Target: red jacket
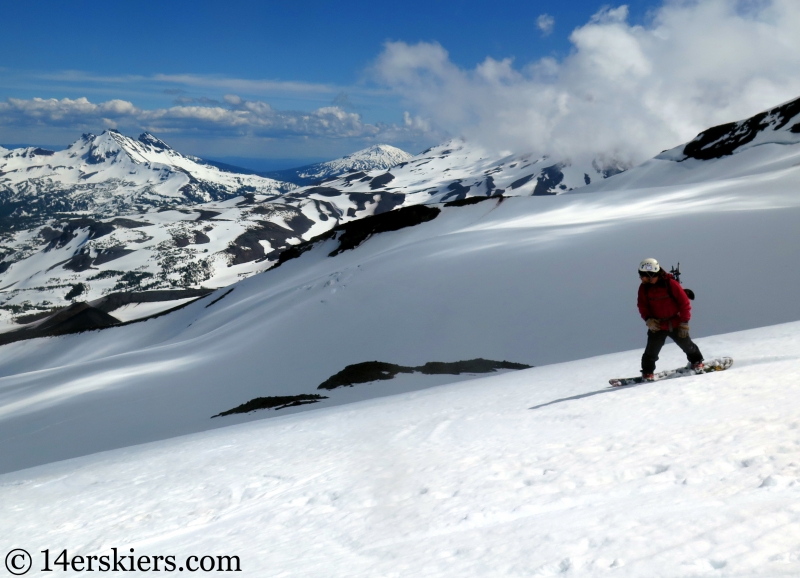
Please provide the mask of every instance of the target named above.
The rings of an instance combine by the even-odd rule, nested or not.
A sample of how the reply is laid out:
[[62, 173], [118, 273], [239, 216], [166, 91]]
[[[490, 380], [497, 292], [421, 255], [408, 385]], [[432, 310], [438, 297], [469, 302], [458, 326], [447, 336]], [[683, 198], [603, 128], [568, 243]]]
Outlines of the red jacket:
[[[691, 317], [691, 306], [690, 301], [682, 287], [671, 274], [665, 273], [663, 278], [655, 285], [641, 283], [638, 293], [638, 308], [643, 319], [655, 318], [661, 320], [661, 330], [673, 331], [682, 323], [688, 322]], [[669, 291], [666, 285], [669, 284]]]

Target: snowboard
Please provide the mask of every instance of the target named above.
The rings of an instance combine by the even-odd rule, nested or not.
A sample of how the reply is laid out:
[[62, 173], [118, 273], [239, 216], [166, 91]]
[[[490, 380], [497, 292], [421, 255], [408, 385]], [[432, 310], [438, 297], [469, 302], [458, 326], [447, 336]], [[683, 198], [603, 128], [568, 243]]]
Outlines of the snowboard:
[[[721, 357], [704, 361], [704, 368], [700, 370], [693, 370], [688, 366], [676, 369], [668, 370], [655, 373], [653, 381], [683, 377], [725, 370], [731, 367], [733, 363], [733, 359], [729, 357]], [[628, 386], [643, 383], [645, 382], [641, 376], [636, 377], [613, 379], [608, 381], [612, 387]]]

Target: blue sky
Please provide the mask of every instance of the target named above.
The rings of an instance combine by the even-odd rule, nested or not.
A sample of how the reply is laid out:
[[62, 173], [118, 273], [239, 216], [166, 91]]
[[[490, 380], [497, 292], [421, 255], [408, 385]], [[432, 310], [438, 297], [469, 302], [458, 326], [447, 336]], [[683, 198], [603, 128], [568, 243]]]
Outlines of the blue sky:
[[[100, 75], [217, 74], [236, 78], [290, 80], [346, 86], [356, 82], [387, 40], [436, 41], [446, 47], [454, 63], [469, 67], [489, 56], [530, 61], [548, 54], [566, 53], [570, 48], [567, 36], [572, 29], [583, 24], [606, 3], [596, 0], [508, 2], [503, 0], [450, 2], [434, 0], [395, 3], [368, 1], [328, 1], [274, 2], [239, 1], [103, 2], [80, 0], [68, 2], [52, 1], [4, 3], [0, 45], [6, 66], [23, 71], [80, 70]], [[641, 20], [655, 2], [628, 0], [631, 21]], [[536, 25], [541, 13], [554, 17], [553, 32], [544, 36]]]
[[[0, 99], [75, 99], [83, 97], [94, 103], [118, 98], [143, 108], [167, 107], [182, 103], [214, 104], [228, 93], [264, 102], [279, 110], [310, 111], [335, 104], [361, 115], [365, 123], [400, 123], [404, 109], [400, 98], [372, 82], [368, 70], [387, 40], [439, 42], [455, 64], [469, 69], [489, 56], [527, 63], [548, 55], [562, 56], [570, 51], [569, 31], [587, 21], [604, 3], [595, 0], [522, 2], [484, 1], [446, 2], [434, 0], [391, 3], [368, 1], [330, 2], [179, 1], [102, 2], [79, 0], [71, 2], [5, 2], [0, 29]], [[0, 143], [44, 141], [48, 144], [67, 144], [88, 126], [42, 126], [32, 121], [11, 128], [0, 125]], [[307, 146], [310, 158], [347, 151], [360, 140], [334, 137]], [[174, 136], [200, 154], [220, 152], [200, 142], [208, 137]], [[652, 2], [630, 2], [632, 20], [643, 20]], [[280, 156], [280, 147], [269, 145], [253, 151], [254, 155]], [[541, 30], [536, 21], [544, 13], [553, 18], [552, 30]], [[434, 143], [416, 136], [401, 145], [421, 147]], [[291, 146], [289, 156], [303, 156], [303, 146]], [[249, 156], [244, 148], [231, 156]]]
[[[0, 29], [0, 143], [66, 145], [85, 131], [98, 132], [109, 126], [131, 135], [149, 129], [181, 151], [211, 158], [314, 160], [335, 157], [377, 142], [389, 142], [413, 152], [464, 132], [502, 149], [506, 138], [511, 148], [549, 146], [509, 134], [534, 112], [542, 117], [525, 129], [527, 135], [563, 113], [563, 94], [575, 101], [612, 102], [612, 108], [595, 111], [605, 116], [634, 110], [612, 93], [625, 87], [618, 80], [601, 90], [598, 86], [624, 68], [624, 77], [649, 75], [652, 86], [680, 76], [662, 55], [671, 50], [679, 56], [687, 43], [703, 44], [704, 29], [725, 39], [733, 27], [753, 25], [753, 38], [777, 33], [756, 30], [765, 21], [778, 28], [795, 13], [787, 0], [628, 1], [624, 6], [589, 0], [509, 2], [505, 1], [307, 2], [202, 1], [118, 2], [76, 0], [4, 3]], [[701, 106], [688, 107], [686, 126], [664, 131], [663, 142], [677, 139], [719, 116], [741, 114], [795, 90], [788, 78], [789, 60], [760, 80], [751, 68], [724, 84], [722, 97], [702, 85], [710, 80], [702, 71], [688, 80], [703, 93]], [[590, 91], [574, 78], [579, 70], [594, 72], [604, 67], [609, 69]], [[670, 44], [663, 37], [679, 37], [693, 21], [704, 25], [687, 38]], [[726, 75], [740, 63], [732, 59], [715, 65]], [[501, 116], [511, 117], [510, 132], [494, 128]], [[761, 83], [752, 96], [735, 92], [752, 82]], [[782, 49], [777, 45], [763, 48], [771, 58]], [[708, 50], [693, 55], [702, 62], [709, 57]], [[630, 59], [639, 51], [645, 64]], [[554, 94], [547, 102], [539, 99], [544, 93]], [[775, 3], [785, 12], [774, 16]], [[573, 124], [587, 123], [576, 116]]]

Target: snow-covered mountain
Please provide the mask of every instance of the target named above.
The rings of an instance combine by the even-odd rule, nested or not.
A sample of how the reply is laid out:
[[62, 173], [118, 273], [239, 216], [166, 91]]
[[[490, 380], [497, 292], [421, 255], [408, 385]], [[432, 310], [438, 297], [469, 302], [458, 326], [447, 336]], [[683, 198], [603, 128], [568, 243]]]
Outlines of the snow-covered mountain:
[[[666, 154], [584, 190], [593, 194], [534, 194], [551, 162], [534, 159], [489, 159], [455, 144], [387, 172], [355, 176], [288, 193], [279, 200], [294, 210], [317, 210], [322, 235], [294, 237], [270, 269], [190, 301], [171, 313], [120, 326], [0, 345], [0, 472], [0, 501], [15, 505], [0, 517], [0, 552], [65, 548], [85, 559], [134, 549], [137, 556], [173, 555], [176, 568], [198, 554], [215, 563], [237, 555], [244, 575], [339, 576], [719, 576], [792, 576], [800, 574], [798, 387], [800, 248], [800, 143], [782, 141], [780, 121], [759, 130], [751, 142], [711, 159]], [[691, 331], [707, 358], [731, 354], [735, 366], [722, 373], [610, 390], [607, 379], [637, 374], [647, 331], [635, 308], [638, 261], [650, 255], [668, 267], [680, 261], [684, 284], [695, 291]], [[232, 227], [234, 211], [268, 210], [277, 199], [256, 195], [218, 203], [230, 214], [185, 213], [189, 246], [200, 246], [197, 226]], [[170, 225], [123, 226], [103, 234], [102, 223], [60, 231], [47, 255], [85, 234], [85, 246], [117, 233]], [[76, 305], [37, 327], [77, 321], [71, 329], [101, 327], [106, 308]], [[562, 167], [555, 192], [579, 180], [581, 167]], [[686, 363], [671, 343], [662, 352], [659, 369]], [[506, 373], [478, 380], [475, 368], [493, 361]], [[91, 267], [104, 268], [100, 252], [88, 253]], [[295, 212], [279, 217], [289, 231]]]
[[272, 172], [263, 174], [266, 176], [300, 185], [309, 185], [316, 182], [335, 178], [348, 173], [360, 171], [386, 170], [411, 159], [413, 155], [391, 145], [379, 144], [355, 152], [335, 160], [304, 166], [298, 168]]
[[[795, 169], [796, 156], [794, 144], [800, 143], [800, 100], [795, 100], [743, 121], [709, 129], [689, 143], [665, 152], [637, 168], [618, 174], [625, 168], [612, 163], [579, 164], [526, 155], [499, 157], [471, 143], [455, 140], [432, 148], [387, 170], [353, 171], [320, 184], [287, 191], [253, 190], [241, 184], [254, 177], [231, 174], [198, 165], [147, 134], [135, 142], [111, 131], [76, 144], [62, 154], [103, 166], [107, 177], [129, 167], [178, 167], [166, 181], [185, 204], [118, 216], [120, 208], [112, 204], [107, 218], [52, 219], [35, 228], [6, 232], [0, 263], [0, 315], [7, 329], [14, 318], [28, 321], [76, 301], [95, 301], [115, 293], [160, 291], [163, 310], [176, 305], [175, 300], [196, 294], [182, 291], [218, 288], [274, 266], [283, 251], [350, 221], [404, 207], [495, 196], [546, 196], [568, 192], [619, 190], [736, 178], [761, 173]], [[213, 171], [235, 181], [224, 197], [208, 203], [192, 204], [172, 181], [186, 176], [188, 169]], [[28, 160], [42, 155], [34, 148], [5, 154], [6, 166], [19, 173]], [[150, 295], [139, 296], [151, 305], [118, 312], [122, 321], [157, 310]], [[113, 187], [111, 178], [101, 182], [114, 198], [131, 199]], [[56, 170], [33, 164], [24, 171]], [[165, 193], [157, 201], [173, 198]], [[94, 200], [96, 212], [104, 209]], [[150, 195], [136, 197], [151, 202]]]
[[246, 193], [275, 194], [292, 190], [294, 185], [259, 176], [230, 173], [204, 163], [201, 159], [181, 154], [153, 135], [144, 132], [136, 141], [113, 130], [108, 130], [99, 135], [85, 134], [64, 151], [54, 151], [33, 147], [0, 151], [0, 232], [30, 227], [56, 216], [67, 214], [91, 217], [111, 217], [169, 206], [183, 206], [232, 198]]
[[[621, 169], [595, 163], [579, 166], [528, 155], [495, 156], [473, 144], [455, 140], [430, 149], [388, 170], [355, 171], [317, 186], [292, 189], [288, 192], [238, 189], [240, 196], [194, 205], [185, 199], [147, 212], [124, 211], [114, 204], [105, 218], [81, 215], [77, 218], [52, 217], [38, 226], [7, 231], [0, 252], [0, 319], [9, 327], [10, 319], [40, 314], [79, 301], [92, 301], [116, 292], [169, 291], [162, 308], [170, 308], [181, 295], [177, 290], [221, 287], [271, 267], [285, 248], [321, 234], [345, 222], [407, 206], [463, 200], [468, 197], [547, 195], [559, 194], [605, 178]], [[193, 162], [172, 151], [153, 152], [154, 145], [131, 143], [129, 149], [143, 153], [135, 159], [143, 163], [144, 153], [176, 159], [174, 167]], [[129, 199], [109, 181], [102, 181], [104, 189], [112, 198]], [[103, 136], [108, 146], [125, 137], [109, 132]], [[114, 153], [112, 160], [120, 156], [122, 166], [133, 163], [128, 154]], [[217, 171], [226, 178], [245, 180], [250, 177]], [[92, 154], [105, 158], [103, 149], [94, 149]], [[137, 196], [140, 202], [149, 203], [152, 198]], [[172, 197], [158, 197], [156, 205]], [[88, 190], [86, 203], [94, 202]], [[107, 171], [119, 169], [113, 162]], [[95, 205], [93, 210], [102, 211], [104, 206]]]
[[714, 127], [702, 132], [692, 141], [663, 152], [650, 160], [607, 183], [599, 182], [583, 191], [615, 190], [654, 186], [658, 184], [684, 184], [717, 181], [722, 178], [733, 179], [763, 173], [782, 174], [782, 171], [795, 171], [797, 166], [797, 146], [800, 142], [800, 97], [747, 119]]

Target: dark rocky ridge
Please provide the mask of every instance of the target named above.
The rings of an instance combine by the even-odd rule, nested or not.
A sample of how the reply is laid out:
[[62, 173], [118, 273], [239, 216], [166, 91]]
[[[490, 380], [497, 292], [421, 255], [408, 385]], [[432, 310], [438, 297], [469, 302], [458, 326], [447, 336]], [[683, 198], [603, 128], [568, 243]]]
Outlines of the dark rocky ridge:
[[533, 366], [505, 361], [496, 361], [477, 358], [476, 359], [453, 362], [429, 362], [421, 366], [411, 367], [376, 361], [372, 361], [349, 365], [319, 385], [317, 389], [329, 390], [368, 382], [393, 379], [396, 375], [402, 373], [409, 374], [417, 372], [428, 375], [443, 374], [458, 375], [464, 373], [488, 373], [503, 369], [518, 370], [531, 368]]
[[463, 185], [460, 180], [448, 184], [449, 193], [442, 197], [441, 201], [447, 201], [451, 200], [456, 201], [460, 200], [465, 199], [471, 187]]
[[90, 253], [87, 249], [83, 248], [65, 263], [62, 268], [76, 272], [81, 272], [89, 269], [96, 265], [100, 265], [115, 260], [133, 252], [133, 250], [122, 247], [111, 247], [97, 252], [96, 256], [92, 257]]
[[[284, 220], [290, 228], [288, 229], [270, 221], [258, 221], [258, 226], [249, 229], [237, 237], [225, 251], [233, 256], [230, 266], [248, 262], [263, 260], [270, 257], [275, 257], [282, 251], [291, 246], [288, 242], [289, 239], [301, 239], [303, 234], [313, 226], [313, 221], [304, 215], [300, 210], [291, 208], [292, 216]], [[272, 249], [270, 253], [266, 253], [260, 241], [268, 241]], [[257, 207], [253, 212], [258, 212]]]
[[47, 312], [42, 312], [18, 318], [24, 325], [19, 329], [0, 334], [0, 345], [28, 339], [63, 335], [141, 322], [158, 317], [189, 305], [192, 301], [140, 319], [123, 322], [108, 313], [124, 305], [134, 303], [159, 302], [195, 297], [199, 299], [213, 292], [213, 289], [195, 289], [113, 293], [91, 302], [78, 302], [66, 307]]
[[[456, 207], [467, 206], [480, 203], [492, 199], [497, 200], [500, 204], [506, 197], [499, 193], [498, 195], [481, 197], [479, 196], [464, 198], [444, 203], [444, 207]], [[495, 190], [502, 192], [499, 188]]]
[[333, 197], [337, 197], [342, 193], [337, 189], [332, 187], [316, 186], [305, 190], [303, 195], [308, 196], [312, 194], [318, 194], [324, 196]]
[[514, 190], [528, 183], [534, 176], [533, 172], [532, 174], [526, 176], [516, 180], [509, 185], [509, 189]]
[[541, 172], [533, 192], [533, 196], [550, 195], [558, 194], [557, 193], [556, 187], [560, 185], [564, 179], [564, 175], [562, 171], [564, 165], [557, 164], [552, 166], [544, 168]]
[[354, 249], [369, 237], [378, 233], [398, 230], [432, 220], [440, 213], [440, 209], [424, 205], [414, 205], [348, 222], [337, 226], [330, 230], [309, 240], [293, 246], [280, 253], [279, 257], [273, 268], [298, 257], [315, 246], [329, 239], [335, 239], [339, 241], [339, 246], [330, 253], [331, 257], [347, 250]]
[[40, 337], [55, 336], [109, 327], [121, 324], [119, 320], [105, 312], [84, 302], [79, 302], [53, 313], [39, 321], [35, 321], [28, 327], [0, 334], [0, 345], [22, 340]]
[[392, 181], [395, 176], [388, 172], [371, 179], [370, 184], [370, 189], [374, 190], [383, 187]]
[[136, 292], [124, 292], [112, 293], [89, 303], [100, 311], [111, 312], [124, 305], [135, 303], [147, 303], [169, 301], [190, 298], [198, 298], [203, 297], [213, 292], [213, 289], [203, 288], [197, 289], [183, 289], [159, 290]]
[[[317, 389], [328, 390], [365, 383], [389, 380], [399, 374], [421, 373], [427, 375], [447, 374], [454, 375], [465, 373], [489, 373], [503, 369], [516, 370], [527, 369], [533, 366], [505, 361], [496, 361], [478, 358], [454, 362], [428, 362], [421, 366], [411, 367], [376, 361], [372, 361], [349, 365], [319, 385]], [[293, 396], [275, 396], [255, 398], [239, 406], [212, 416], [212, 418], [241, 413], [247, 413], [261, 409], [281, 409], [314, 403], [329, 398], [316, 394], [301, 394]]]
[[229, 415], [241, 413], [247, 413], [261, 409], [273, 409], [278, 410], [286, 408], [315, 403], [328, 397], [317, 394], [302, 394], [293, 396], [272, 396], [255, 398], [239, 406], [212, 416], [210, 418], [223, 417]]
[[[719, 125], [702, 132], [684, 147], [683, 154], [688, 158], [694, 158], [700, 160], [709, 160], [731, 155], [740, 147], [753, 141], [759, 133], [771, 127], [774, 132], [783, 128], [800, 113], [800, 97], [773, 109], [758, 114], [746, 120]], [[791, 127], [790, 132], [800, 132], [800, 123]]]

